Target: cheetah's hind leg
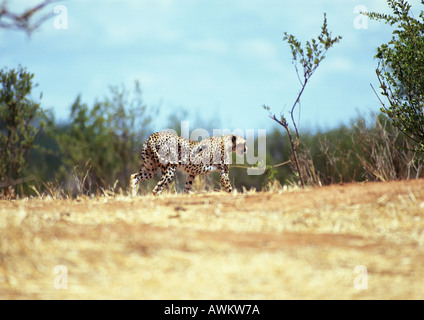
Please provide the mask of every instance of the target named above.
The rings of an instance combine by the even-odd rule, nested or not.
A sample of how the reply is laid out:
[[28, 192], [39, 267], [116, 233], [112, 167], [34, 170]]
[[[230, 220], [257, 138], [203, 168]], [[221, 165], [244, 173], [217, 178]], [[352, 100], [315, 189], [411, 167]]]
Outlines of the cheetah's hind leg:
[[185, 186], [184, 193], [189, 194], [192, 187], [193, 181], [195, 178], [195, 176], [191, 174], [190, 173], [187, 177], [185, 184]]
[[139, 171], [140, 172], [131, 175], [130, 178], [130, 182], [129, 191], [131, 196], [136, 196], [138, 189], [139, 183], [150, 179], [154, 176], [155, 172], [154, 170], [150, 170], [143, 166], [142, 166]]
[[162, 169], [162, 176], [158, 183], [155, 187], [153, 191], [153, 193], [156, 197], [156, 195], [160, 195], [165, 187], [171, 182], [174, 177], [176, 169], [176, 166], [169, 166], [167, 167]]

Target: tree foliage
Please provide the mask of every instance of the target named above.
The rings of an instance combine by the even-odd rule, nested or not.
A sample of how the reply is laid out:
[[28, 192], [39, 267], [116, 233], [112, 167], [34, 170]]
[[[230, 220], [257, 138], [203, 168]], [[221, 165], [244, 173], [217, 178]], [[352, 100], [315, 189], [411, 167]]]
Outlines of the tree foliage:
[[67, 171], [75, 169], [88, 171], [90, 177], [88, 181], [97, 187], [105, 188], [114, 185], [118, 179], [123, 186], [127, 184], [129, 175], [136, 170], [139, 160], [138, 150], [146, 134], [146, 127], [151, 120], [141, 99], [141, 90], [137, 81], [132, 95], [123, 87], [110, 87], [111, 96], [95, 103], [92, 108], [82, 102], [80, 95], [72, 105], [68, 124], [65, 129], [56, 131], [56, 138], [59, 144], [62, 155], [63, 163]]
[[0, 180], [5, 180], [7, 185], [11, 185], [13, 181], [19, 177], [27, 165], [29, 152], [40, 129], [44, 126], [44, 122], [47, 118], [45, 112], [41, 109], [40, 104], [31, 100], [30, 94], [34, 86], [32, 82], [34, 75], [27, 72], [25, 68], [19, 67], [17, 70], [13, 69], [9, 71], [5, 69], [0, 71], [0, 160]]
[[[417, 143], [420, 153], [424, 153], [424, 30], [424, 11], [420, 13], [418, 18], [414, 18], [411, 12], [411, 6], [406, 0], [387, 0], [388, 4], [393, 11], [393, 15], [382, 14], [373, 12], [368, 14], [370, 18], [380, 21], [395, 27], [392, 39], [386, 44], [382, 44], [377, 50], [376, 57], [379, 61], [376, 72], [380, 85], [382, 95], [387, 98], [388, 106], [383, 101], [381, 111], [393, 120], [393, 125]], [[420, 0], [423, 5], [424, 0]]]

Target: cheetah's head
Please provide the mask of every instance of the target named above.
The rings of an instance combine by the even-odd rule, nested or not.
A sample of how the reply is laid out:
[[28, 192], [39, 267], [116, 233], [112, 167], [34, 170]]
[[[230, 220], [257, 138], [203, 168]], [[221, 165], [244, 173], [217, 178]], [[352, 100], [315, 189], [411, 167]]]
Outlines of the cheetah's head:
[[246, 146], [246, 140], [238, 135], [232, 134], [228, 136], [231, 140], [231, 150], [227, 150], [231, 152], [236, 152], [237, 155], [242, 156], [243, 156], [247, 149]]

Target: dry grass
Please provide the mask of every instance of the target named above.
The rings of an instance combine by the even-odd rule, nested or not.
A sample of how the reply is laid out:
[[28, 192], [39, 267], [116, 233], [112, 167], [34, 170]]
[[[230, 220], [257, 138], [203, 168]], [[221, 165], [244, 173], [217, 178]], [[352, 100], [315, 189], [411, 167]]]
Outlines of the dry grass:
[[[14, 201], [0, 201], [0, 299], [302, 299], [424, 299], [424, 179], [410, 181], [341, 185], [290, 192], [255, 192], [239, 194], [209, 193], [189, 195], [168, 194], [156, 198], [149, 196], [131, 198], [120, 196], [93, 198], [81, 198], [76, 200], [30, 199]], [[367, 289], [358, 289], [353, 285], [360, 275], [354, 271], [356, 266], [365, 266], [368, 273]], [[53, 272], [58, 264], [67, 268], [67, 289], [56, 289], [54, 284], [60, 274]]]

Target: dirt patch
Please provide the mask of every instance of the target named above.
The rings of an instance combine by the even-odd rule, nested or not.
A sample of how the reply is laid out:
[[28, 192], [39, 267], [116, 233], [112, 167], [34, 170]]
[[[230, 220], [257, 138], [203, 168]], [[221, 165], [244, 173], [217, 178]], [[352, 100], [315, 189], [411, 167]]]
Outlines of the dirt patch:
[[[0, 202], [0, 298], [7, 299], [304, 299], [423, 299], [424, 260], [424, 179], [378, 183], [349, 184], [284, 192], [211, 193], [186, 195], [168, 194], [158, 197], [120, 197], [69, 200], [37, 199]], [[65, 273], [58, 272], [57, 266], [62, 266]], [[66, 279], [66, 289], [60, 287]]]

